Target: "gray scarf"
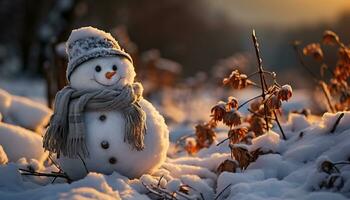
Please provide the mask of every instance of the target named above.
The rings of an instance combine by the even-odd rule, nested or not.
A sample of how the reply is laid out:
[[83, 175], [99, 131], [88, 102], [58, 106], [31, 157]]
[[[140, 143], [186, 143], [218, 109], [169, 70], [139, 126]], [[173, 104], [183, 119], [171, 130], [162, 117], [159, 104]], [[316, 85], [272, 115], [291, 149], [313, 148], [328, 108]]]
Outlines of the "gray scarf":
[[61, 153], [65, 156], [72, 158], [76, 158], [79, 156], [88, 157], [89, 153], [86, 144], [86, 135], [83, 112], [86, 110], [107, 111], [116, 110], [121, 111], [125, 119], [125, 126], [124, 141], [127, 141], [132, 147], [139, 151], [143, 150], [144, 146], [144, 136], [146, 132], [146, 115], [138, 103], [142, 95], [140, 87], [142, 87], [140, 83], [135, 83], [132, 85], [127, 85], [121, 89], [110, 88], [101, 90], [76, 90], [68, 86], [65, 87], [57, 93], [54, 106], [54, 114], [51, 116], [50, 123], [43, 140], [43, 147], [50, 152], [59, 154]]

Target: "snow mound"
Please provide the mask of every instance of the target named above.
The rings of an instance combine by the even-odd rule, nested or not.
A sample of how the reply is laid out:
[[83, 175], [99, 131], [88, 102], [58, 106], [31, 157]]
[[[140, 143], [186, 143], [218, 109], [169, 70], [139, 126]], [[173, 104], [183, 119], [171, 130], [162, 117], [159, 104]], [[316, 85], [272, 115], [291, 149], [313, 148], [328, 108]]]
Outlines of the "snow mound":
[[281, 142], [280, 140], [280, 136], [276, 133], [272, 131], [270, 131], [258, 137], [253, 139], [252, 141], [252, 145], [250, 147], [251, 151], [253, 151], [259, 149], [264, 152], [270, 152], [268, 151], [277, 152], [278, 150], [278, 148]]
[[33, 158], [38, 160], [42, 160], [46, 158], [46, 153], [44, 153], [44, 149], [42, 147], [42, 137], [35, 133], [26, 129], [13, 125], [0, 122], [0, 144], [6, 153], [9, 161], [11, 162], [15, 162], [19, 159], [23, 157], [28, 158]]
[[44, 128], [47, 124], [52, 113], [52, 112], [49, 108], [42, 104], [34, 101], [27, 98], [13, 95], [10, 94], [4, 90], [0, 89], [0, 112], [2, 115], [3, 120], [2, 121], [23, 127], [32, 130], [42, 135]]
[[[287, 135], [287, 140], [283, 140], [278, 130], [272, 131], [252, 140], [252, 145], [246, 145], [249, 151], [260, 149], [263, 153], [244, 170], [238, 170], [234, 173], [228, 172], [217, 173], [218, 166], [227, 159], [231, 159], [230, 150], [226, 142], [219, 146], [213, 145], [206, 149], [202, 149], [194, 156], [188, 155], [184, 152], [171, 154], [162, 166], [151, 174], [145, 174], [137, 179], [130, 179], [117, 173], [106, 175], [95, 173], [90, 173], [84, 178], [71, 184], [64, 183], [63, 179], [56, 180], [54, 184], [50, 184], [54, 178], [44, 176], [40, 181], [27, 178], [19, 174], [18, 169], [29, 165], [41, 171], [48, 172], [58, 170], [53, 167], [33, 159], [21, 159], [16, 163], [11, 163], [11, 155], [4, 148], [9, 157], [10, 163], [0, 166], [0, 177], [6, 177], [0, 179], [0, 199], [75, 199], [79, 198], [94, 199], [156, 199], [165, 194], [173, 195], [178, 199], [222, 199], [302, 199], [306, 200], [317, 199], [330, 199], [341, 200], [350, 198], [350, 113], [345, 111], [338, 125], [332, 132], [335, 122], [339, 119], [340, 113], [334, 114], [327, 113], [317, 122], [312, 123], [304, 116], [293, 114], [283, 126]], [[226, 138], [228, 133], [224, 130], [218, 130], [218, 140]], [[176, 138], [170, 142], [175, 143]]]
[[0, 144], [0, 165], [4, 165], [4, 164], [8, 163], [8, 159], [7, 155], [4, 150], [2, 146]]

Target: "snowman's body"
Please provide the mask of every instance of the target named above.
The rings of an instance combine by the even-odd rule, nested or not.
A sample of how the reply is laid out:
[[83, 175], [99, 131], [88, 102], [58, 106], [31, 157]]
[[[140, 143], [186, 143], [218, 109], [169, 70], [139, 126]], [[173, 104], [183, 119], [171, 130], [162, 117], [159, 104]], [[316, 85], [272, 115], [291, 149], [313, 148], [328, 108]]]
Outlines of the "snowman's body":
[[[124, 120], [121, 113], [117, 111], [101, 112], [86, 112], [84, 119], [86, 121], [87, 139], [87, 144], [90, 155], [88, 159], [83, 159], [86, 165], [88, 171], [98, 172], [106, 174], [110, 174], [116, 171], [131, 178], [140, 176], [144, 173], [152, 172], [156, 168], [163, 162], [166, 156], [166, 150], [168, 147], [168, 131], [165, 125], [163, 118], [147, 100], [141, 100], [140, 104], [147, 116], [146, 121], [147, 129], [144, 142], [146, 147], [141, 151], [132, 150], [129, 144], [124, 141]], [[84, 164], [81, 159], [70, 159], [62, 156], [58, 161], [65, 172], [73, 179], [78, 179], [86, 176], [86, 170]]]
[[[61, 155], [57, 160], [63, 171], [69, 175], [69, 177], [75, 180], [83, 177], [89, 172], [98, 172], [106, 174], [110, 174], [115, 171], [131, 178], [140, 176], [144, 173], [150, 173], [164, 162], [169, 144], [169, 139], [168, 130], [163, 118], [153, 106], [153, 105], [141, 97], [139, 104], [146, 115], [146, 133], [143, 140], [144, 148], [136, 150], [124, 137], [126, 132], [125, 127], [125, 120], [121, 111], [117, 110], [85, 110], [83, 116], [85, 131], [85, 143], [89, 153], [88, 157], [72, 158]], [[85, 27], [73, 31], [67, 42], [67, 52], [69, 55], [69, 61], [67, 71], [67, 77], [70, 87], [76, 91], [83, 90], [92, 90], [121, 89], [128, 85], [132, 85], [136, 75], [132, 61], [128, 54], [121, 50], [114, 38], [109, 34], [91, 27]], [[139, 91], [143, 88], [137, 88]]]

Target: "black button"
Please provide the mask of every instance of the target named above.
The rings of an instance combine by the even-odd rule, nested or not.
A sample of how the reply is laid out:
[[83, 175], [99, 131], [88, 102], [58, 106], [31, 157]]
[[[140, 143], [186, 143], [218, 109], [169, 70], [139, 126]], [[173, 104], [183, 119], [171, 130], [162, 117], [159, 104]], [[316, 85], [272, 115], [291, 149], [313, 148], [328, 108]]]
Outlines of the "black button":
[[106, 119], [106, 115], [102, 114], [101, 116], [100, 114], [99, 120], [101, 121], [105, 121]]
[[117, 161], [118, 160], [114, 157], [110, 157], [112, 158], [109, 158], [109, 163], [111, 164], [115, 164]]
[[101, 143], [101, 147], [104, 149], [108, 149], [109, 147], [109, 143], [106, 141], [102, 141]]

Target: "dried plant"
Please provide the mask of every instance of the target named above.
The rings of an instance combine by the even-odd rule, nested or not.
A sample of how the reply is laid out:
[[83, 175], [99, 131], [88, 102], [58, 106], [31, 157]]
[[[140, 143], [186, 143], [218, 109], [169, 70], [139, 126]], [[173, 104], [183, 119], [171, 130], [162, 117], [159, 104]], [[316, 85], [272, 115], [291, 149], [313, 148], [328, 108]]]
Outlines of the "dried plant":
[[[191, 139], [186, 142], [185, 150], [192, 155], [202, 148], [210, 146], [215, 140], [216, 134], [214, 130], [220, 122], [228, 127], [227, 138], [216, 145], [221, 145], [228, 139], [232, 157], [238, 162], [226, 160], [218, 167], [218, 172], [227, 171], [234, 171], [238, 165], [243, 171], [251, 162], [255, 161], [262, 152], [258, 151], [252, 152], [234, 145], [241, 143], [250, 144], [252, 139], [265, 133], [272, 127], [274, 121], [276, 121], [281, 131], [282, 136], [285, 140], [286, 137], [278, 119], [278, 114], [282, 106], [282, 101], [288, 101], [292, 96], [292, 89], [290, 85], [281, 85], [277, 82], [276, 73], [264, 70], [260, 54], [258, 41], [254, 31], [252, 37], [258, 62], [258, 70], [250, 75], [247, 75], [237, 70], [233, 70], [229, 76], [223, 79], [223, 85], [235, 89], [243, 89], [249, 86], [257, 87], [261, 89], [261, 94], [248, 100], [241, 104], [236, 98], [231, 96], [225, 101], [220, 101], [212, 107], [209, 123], [200, 124], [195, 127], [195, 140]], [[250, 102], [248, 109], [249, 115], [243, 115], [238, 111]], [[260, 84], [255, 83], [251, 78], [255, 76], [259, 76]]]
[[[180, 185], [177, 191], [170, 191], [162, 187], [160, 183], [163, 177], [162, 175], [158, 180], [158, 184], [151, 184], [147, 185], [146, 183], [142, 182], [141, 183], [148, 192], [146, 194], [150, 195], [155, 197], [155, 199], [170, 200], [184, 199], [188, 200], [197, 199], [204, 199], [203, 194], [198, 191], [192, 187], [188, 185], [184, 184]], [[194, 194], [190, 195], [189, 194], [191, 189]]]
[[326, 173], [327, 175], [319, 184], [320, 188], [323, 189], [331, 189], [336, 191], [340, 191], [343, 188], [344, 184], [344, 179], [341, 168], [337, 167], [339, 166], [350, 165], [350, 162], [348, 161], [333, 162], [328, 160], [324, 160], [323, 162], [319, 163], [318, 170], [319, 173]]
[[239, 167], [239, 163], [235, 160], [231, 160], [227, 159], [221, 163], [217, 169], [217, 173], [220, 174], [223, 172], [233, 172], [233, 173], [237, 171], [235, 170]]
[[[312, 72], [311, 68], [307, 66], [302, 56], [299, 51], [300, 42], [294, 42], [294, 48], [297, 54], [302, 66], [308, 71], [313, 78], [316, 83], [320, 86], [325, 96], [329, 111], [332, 112], [345, 111], [350, 109], [350, 91], [349, 87], [350, 67], [350, 47], [346, 45], [342, 42], [337, 34], [332, 31], [328, 30], [324, 32], [322, 40], [320, 43], [312, 43], [307, 45], [303, 48], [302, 52], [304, 56], [312, 56], [316, 61], [320, 62], [320, 76], [318, 76]], [[335, 64], [331, 67], [326, 64], [325, 65], [323, 49], [321, 44], [326, 45], [337, 46], [338, 58]], [[326, 79], [325, 72], [329, 72], [330, 78]]]

